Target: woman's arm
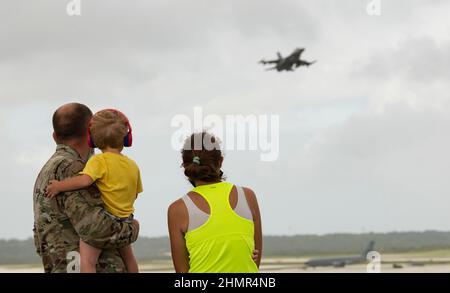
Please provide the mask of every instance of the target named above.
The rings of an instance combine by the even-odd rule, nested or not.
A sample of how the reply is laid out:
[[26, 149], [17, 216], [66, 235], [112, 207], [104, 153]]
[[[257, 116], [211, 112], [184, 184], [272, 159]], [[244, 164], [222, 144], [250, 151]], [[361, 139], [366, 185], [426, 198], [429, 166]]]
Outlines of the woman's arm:
[[168, 225], [171, 248], [172, 258], [176, 273], [185, 273], [189, 272], [189, 257], [185, 241], [184, 234], [186, 230], [187, 226], [186, 221], [188, 217], [187, 215], [187, 211], [182, 200], [177, 200], [169, 206], [168, 213]]
[[86, 188], [92, 185], [93, 181], [91, 177], [83, 174], [60, 181], [56, 180], [51, 180], [47, 187], [46, 192], [47, 197], [51, 197], [52, 198], [58, 194], [58, 193], [63, 192], [72, 191]]
[[255, 249], [258, 253], [257, 252], [257, 257], [255, 261], [259, 269], [262, 256], [263, 241], [262, 236], [262, 228], [261, 217], [259, 207], [255, 193], [249, 188], [244, 188], [245, 195], [250, 208], [252, 213], [254, 224], [254, 231], [255, 231], [254, 235]]

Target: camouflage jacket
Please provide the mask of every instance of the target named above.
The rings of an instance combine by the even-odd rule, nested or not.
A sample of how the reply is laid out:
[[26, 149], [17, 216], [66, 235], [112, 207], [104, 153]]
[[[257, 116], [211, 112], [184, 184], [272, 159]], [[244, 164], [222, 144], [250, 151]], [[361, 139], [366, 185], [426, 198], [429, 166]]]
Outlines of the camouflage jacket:
[[55, 179], [60, 180], [76, 175], [83, 169], [85, 163], [76, 151], [65, 145], [59, 144], [55, 153], [44, 166], [38, 176], [34, 188], [33, 200], [34, 214], [34, 239], [37, 253], [41, 256], [45, 272], [67, 272], [74, 253], [79, 251], [79, 242], [80, 238], [89, 244], [102, 249], [97, 268], [97, 272], [125, 272], [125, 266], [117, 249], [130, 244], [136, 240], [138, 235], [138, 230], [137, 226], [114, 220], [105, 213], [98, 189], [93, 185], [88, 189], [62, 193], [52, 199], [45, 197], [45, 190], [49, 180]]

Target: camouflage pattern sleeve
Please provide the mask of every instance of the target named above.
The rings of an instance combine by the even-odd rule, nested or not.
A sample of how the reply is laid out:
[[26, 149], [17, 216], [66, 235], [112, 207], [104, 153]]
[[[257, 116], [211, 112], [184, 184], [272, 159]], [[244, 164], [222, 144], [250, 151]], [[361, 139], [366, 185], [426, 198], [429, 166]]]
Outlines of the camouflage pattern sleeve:
[[[81, 239], [92, 246], [102, 249], [119, 248], [129, 245], [136, 241], [139, 231], [137, 223], [130, 223], [120, 222], [114, 219], [107, 214], [103, 207], [99, 191], [93, 184], [91, 187], [85, 190], [79, 190], [71, 192], [66, 192], [59, 196], [58, 200], [60, 200], [59, 204], [63, 209], [71, 224]], [[60, 168], [61, 174], [64, 178], [75, 176], [83, 169], [84, 165], [82, 161], [76, 161], [64, 168]]]
[[39, 173], [34, 187], [33, 196], [34, 223], [33, 228], [34, 240], [36, 251], [41, 257], [45, 273], [59, 273], [76, 272], [76, 254], [79, 250], [79, 240], [81, 235], [83, 240], [94, 246], [101, 248], [102, 252], [98, 260], [97, 272], [113, 272], [117, 273], [127, 271], [117, 248], [127, 245], [136, 240], [138, 233], [138, 225], [134, 226], [126, 223], [118, 223], [107, 215], [103, 209], [103, 205], [99, 191], [94, 185], [86, 190], [60, 194], [54, 198], [45, 197], [45, 190], [49, 181], [53, 179], [62, 180], [75, 175], [83, 169], [85, 163], [76, 151], [67, 146], [59, 144], [54, 155], [46, 163]]
[[64, 209], [73, 227], [82, 240], [91, 245], [100, 249], [119, 248], [129, 245], [136, 241], [139, 231], [138, 224], [121, 222], [114, 219], [107, 214], [102, 206], [89, 204], [89, 195], [87, 191], [83, 190], [73, 192], [65, 193], [64, 200]]

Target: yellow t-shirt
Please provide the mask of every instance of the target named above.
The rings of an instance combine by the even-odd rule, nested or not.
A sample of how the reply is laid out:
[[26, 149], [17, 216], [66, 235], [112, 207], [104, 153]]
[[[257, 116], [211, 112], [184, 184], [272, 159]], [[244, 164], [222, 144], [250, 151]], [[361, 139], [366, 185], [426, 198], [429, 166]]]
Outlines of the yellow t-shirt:
[[80, 174], [84, 174], [90, 176], [100, 190], [105, 207], [110, 213], [118, 217], [123, 218], [129, 217], [134, 211], [133, 205], [138, 193], [143, 191], [139, 168], [135, 162], [124, 155], [114, 153], [106, 152], [101, 154], [95, 155], [89, 159], [84, 169]]

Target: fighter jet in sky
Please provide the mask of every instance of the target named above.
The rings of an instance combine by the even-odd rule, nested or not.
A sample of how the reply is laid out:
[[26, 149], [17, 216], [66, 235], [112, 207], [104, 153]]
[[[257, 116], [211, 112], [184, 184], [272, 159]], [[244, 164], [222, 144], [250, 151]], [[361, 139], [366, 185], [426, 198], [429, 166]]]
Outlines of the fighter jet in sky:
[[269, 64], [275, 64], [275, 66], [267, 69], [265, 70], [272, 70], [276, 69], [279, 72], [284, 70], [289, 71], [293, 71], [293, 68], [296, 68], [302, 66], [309, 66], [315, 63], [316, 61], [309, 62], [300, 59], [301, 55], [305, 49], [303, 48], [296, 48], [293, 53], [286, 57], [282, 57], [282, 56], [278, 51], [277, 54], [278, 58], [279, 59], [266, 61], [264, 59], [259, 62], [260, 63], [264, 65]]

